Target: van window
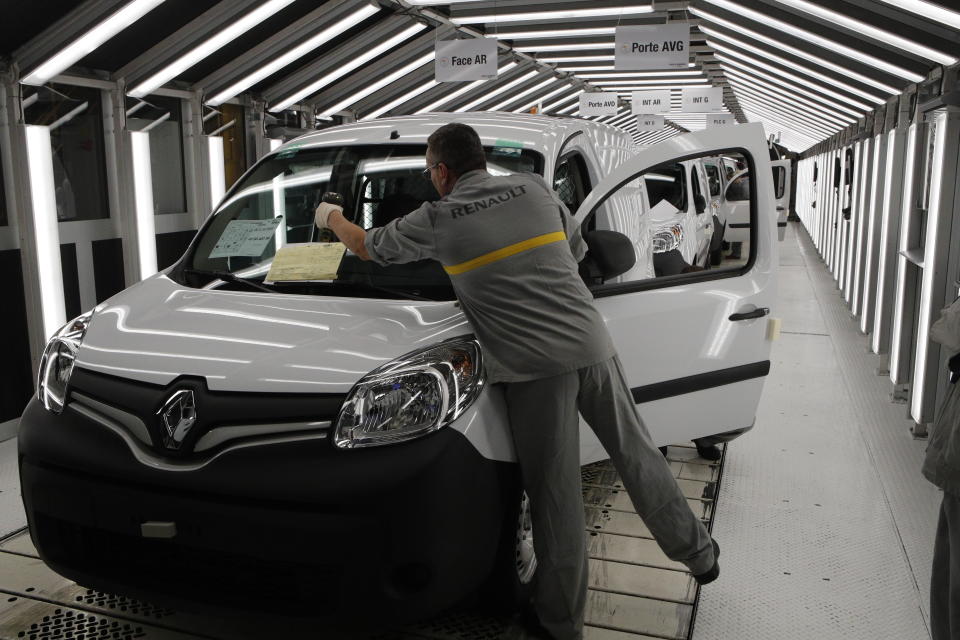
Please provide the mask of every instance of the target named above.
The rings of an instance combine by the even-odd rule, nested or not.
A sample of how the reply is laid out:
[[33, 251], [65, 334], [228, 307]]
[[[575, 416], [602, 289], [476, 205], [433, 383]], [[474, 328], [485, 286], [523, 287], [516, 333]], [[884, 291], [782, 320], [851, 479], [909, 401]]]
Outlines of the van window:
[[[314, 224], [314, 212], [325, 191], [338, 192], [344, 199], [344, 215], [363, 228], [382, 226], [439, 197], [425, 174], [425, 145], [306, 146], [283, 149], [261, 161], [245, 178], [232, 188], [221, 205], [196, 237], [184, 266], [191, 270], [205, 272], [183, 280], [189, 286], [201, 286], [210, 281], [209, 272], [225, 272], [261, 282], [268, 272], [278, 246], [321, 240]], [[384, 291], [403, 298], [453, 299], [450, 281], [438, 262], [428, 261], [382, 267], [350, 255], [344, 258], [335, 281], [319, 284], [282, 285], [290, 293], [325, 293], [350, 296], [383, 295]], [[495, 147], [486, 149], [488, 171], [496, 176], [524, 172], [543, 173], [543, 156], [528, 149]], [[258, 241], [238, 237], [232, 249], [222, 240], [241, 232], [240, 220], [244, 229], [254, 228]]]
[[687, 190], [685, 173], [683, 165], [679, 163], [669, 163], [653, 168], [643, 176], [651, 209], [663, 200], [665, 200], [679, 211], [687, 211]]
[[750, 199], [750, 180], [749, 173], [745, 173], [734, 179], [728, 186], [725, 199], [728, 201], [745, 201]]
[[578, 210], [586, 195], [592, 188], [588, 177], [584, 160], [579, 153], [574, 152], [566, 155], [558, 161], [554, 175], [553, 188], [562, 202], [566, 205], [569, 211], [573, 214]]
[[711, 197], [719, 196], [721, 192], [722, 182], [720, 175], [720, 172], [717, 166], [713, 164], [705, 164], [704, 166], [706, 171], [709, 193]]
[[690, 167], [690, 176], [692, 187], [695, 210], [698, 215], [704, 213], [706, 208], [706, 202], [702, 192], [698, 173], [695, 165]]
[[782, 166], [772, 166], [774, 187], [775, 189], [775, 198], [780, 199], [784, 196], [786, 169]]

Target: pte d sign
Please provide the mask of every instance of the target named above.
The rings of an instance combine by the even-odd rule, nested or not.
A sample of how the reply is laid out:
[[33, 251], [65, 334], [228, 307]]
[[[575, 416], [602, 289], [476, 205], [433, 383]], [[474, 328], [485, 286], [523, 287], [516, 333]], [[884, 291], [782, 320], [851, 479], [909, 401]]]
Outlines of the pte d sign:
[[618, 113], [618, 98], [616, 93], [610, 93], [599, 92], [595, 93], [584, 93], [580, 94], [579, 98], [580, 116], [592, 116], [615, 115]]
[[689, 39], [690, 33], [689, 24], [680, 24], [641, 26], [618, 26], [615, 30], [615, 70], [641, 70], [675, 68], [687, 68], [689, 60]]
[[497, 77], [497, 41], [489, 38], [474, 38], [469, 39], [440, 41], [436, 42], [435, 69], [435, 80], [439, 82], [462, 81], [470, 81]]
[[653, 114], [670, 112], [671, 108], [671, 91], [667, 89], [665, 90], [657, 90], [635, 91], [631, 93], [632, 113], [636, 115], [643, 114]]

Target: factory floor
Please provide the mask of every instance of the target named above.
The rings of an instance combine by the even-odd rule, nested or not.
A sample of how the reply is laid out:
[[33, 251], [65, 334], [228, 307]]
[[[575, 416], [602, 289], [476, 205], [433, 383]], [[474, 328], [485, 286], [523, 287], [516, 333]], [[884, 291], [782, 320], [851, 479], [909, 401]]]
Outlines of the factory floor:
[[[669, 448], [671, 466], [690, 502], [710, 525], [722, 548], [720, 580], [699, 590], [682, 567], [665, 559], [620, 492], [615, 472], [604, 463], [584, 468], [584, 494], [590, 530], [591, 588], [587, 616], [587, 640], [638, 640], [656, 638], [707, 640], [833, 639], [918, 640], [928, 639], [928, 585], [939, 494], [919, 473], [925, 442], [912, 439], [904, 405], [891, 402], [889, 379], [876, 375], [877, 357], [870, 354], [832, 280], [802, 228], [792, 223], [781, 246], [779, 300], [774, 313], [783, 320], [783, 335], [773, 344], [771, 373], [766, 382], [754, 429], [728, 446], [721, 466], [700, 460], [689, 444]], [[238, 638], [245, 635], [231, 625], [84, 589], [50, 572], [35, 556], [20, 508], [14, 439], [0, 443], [0, 638]], [[516, 625], [465, 610], [375, 637], [488, 640], [518, 637]], [[260, 638], [339, 637], [319, 628], [308, 634], [280, 632], [276, 626], [255, 633]]]

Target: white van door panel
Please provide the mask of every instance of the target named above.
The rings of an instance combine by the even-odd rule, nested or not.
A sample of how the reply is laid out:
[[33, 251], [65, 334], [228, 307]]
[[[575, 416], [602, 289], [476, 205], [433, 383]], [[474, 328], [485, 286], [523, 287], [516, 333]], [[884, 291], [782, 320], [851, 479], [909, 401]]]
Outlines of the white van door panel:
[[791, 193], [791, 160], [778, 160], [776, 161], [771, 161], [772, 170], [774, 181], [774, 187], [777, 217], [778, 240], [782, 241], [784, 239], [789, 211], [790, 197]]
[[[663, 163], [730, 151], [747, 155], [754, 175], [762, 176], [752, 188], [756, 231], [751, 261], [744, 268], [703, 272], [686, 275], [601, 286], [595, 290], [596, 303], [613, 338], [640, 412], [658, 446], [752, 426], [764, 379], [769, 367], [768, 319], [763, 312], [774, 304], [777, 254], [775, 205], [769, 158], [761, 124], [711, 129], [674, 138], [640, 152], [596, 186], [575, 216], [581, 223], [624, 186], [632, 185], [643, 171]], [[604, 457], [591, 434], [584, 433], [583, 444], [587, 461]], [[756, 317], [739, 318], [737, 314]]]

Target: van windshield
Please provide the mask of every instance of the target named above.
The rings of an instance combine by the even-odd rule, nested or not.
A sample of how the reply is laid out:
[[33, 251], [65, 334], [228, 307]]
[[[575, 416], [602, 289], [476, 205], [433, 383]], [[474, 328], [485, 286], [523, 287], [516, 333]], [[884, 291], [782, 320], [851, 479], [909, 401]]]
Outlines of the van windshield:
[[[211, 219], [204, 225], [180, 268], [170, 275], [187, 285], [217, 288], [266, 288], [281, 292], [367, 297], [421, 298], [439, 300], [454, 298], [449, 278], [439, 263], [430, 260], [382, 267], [347, 253], [341, 261], [335, 281], [263, 284], [278, 248], [294, 243], [336, 241], [322, 236], [314, 224], [314, 212], [325, 192], [338, 192], [344, 200], [344, 216], [365, 229], [379, 227], [418, 208], [425, 202], [440, 199], [428, 177], [424, 175], [426, 145], [310, 146], [287, 148], [265, 159], [231, 189]], [[527, 171], [542, 174], [543, 160], [539, 153], [514, 147], [486, 148], [488, 171], [495, 176]]]

